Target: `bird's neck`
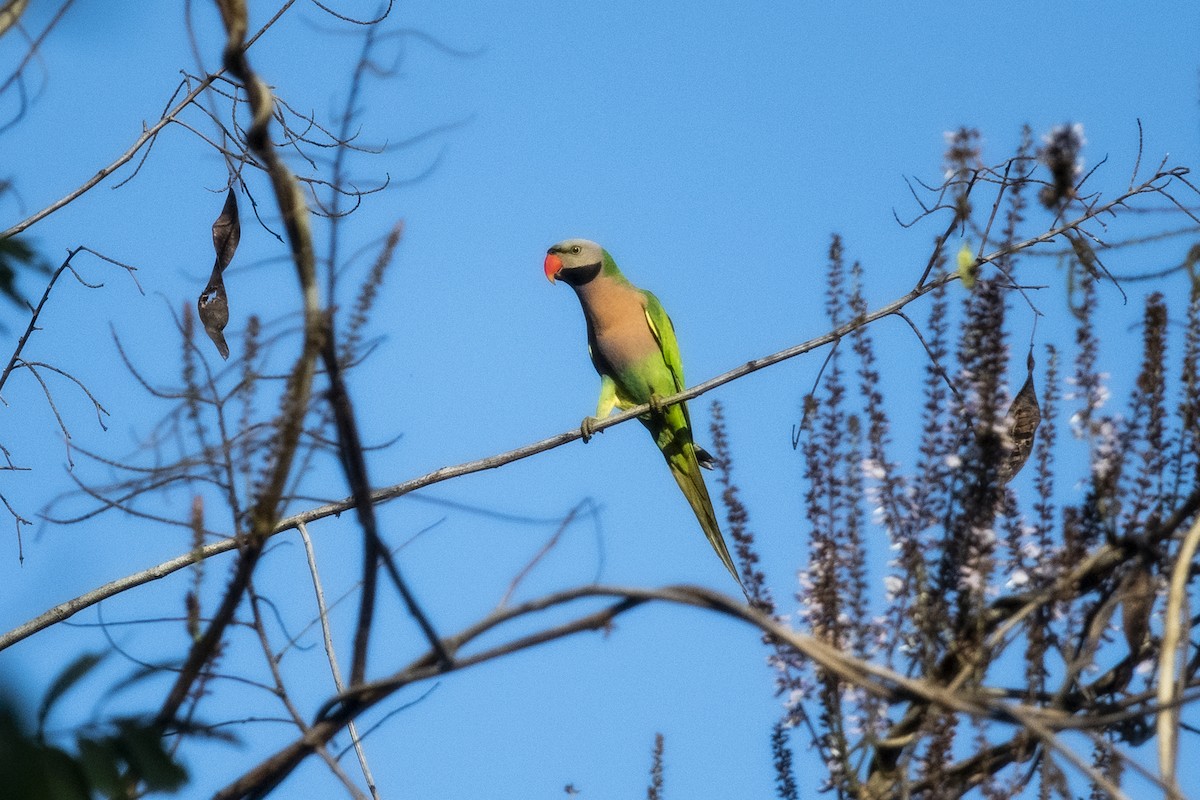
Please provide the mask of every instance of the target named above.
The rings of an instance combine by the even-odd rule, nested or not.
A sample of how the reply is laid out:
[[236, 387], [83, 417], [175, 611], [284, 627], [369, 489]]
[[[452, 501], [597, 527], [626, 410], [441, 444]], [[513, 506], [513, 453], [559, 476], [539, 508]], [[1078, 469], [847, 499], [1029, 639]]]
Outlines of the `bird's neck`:
[[640, 294], [627, 280], [615, 280], [612, 276], [603, 274], [588, 282], [572, 287], [575, 291], [590, 323], [603, 325], [603, 317], [609, 313], [620, 313], [640, 304]]

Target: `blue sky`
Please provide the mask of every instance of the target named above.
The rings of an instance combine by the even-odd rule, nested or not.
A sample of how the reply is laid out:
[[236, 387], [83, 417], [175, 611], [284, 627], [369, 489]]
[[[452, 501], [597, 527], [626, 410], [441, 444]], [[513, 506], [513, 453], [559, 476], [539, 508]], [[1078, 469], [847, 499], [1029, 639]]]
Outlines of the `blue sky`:
[[[407, 229], [370, 332], [387, 338], [352, 384], [367, 441], [401, 440], [369, 458], [374, 483], [385, 486], [444, 465], [503, 451], [572, 427], [594, 408], [598, 382], [587, 358], [582, 319], [571, 291], [545, 282], [539, 267], [548, 244], [582, 235], [605, 244], [635, 283], [655, 291], [673, 317], [692, 383], [825, 331], [821, 302], [825, 250], [834, 231], [866, 266], [873, 305], [898, 296], [916, 279], [937, 226], [904, 232], [891, 217], [915, 212], [903, 176], [940, 179], [943, 132], [967, 124], [983, 130], [986, 159], [1007, 157], [1026, 121], [1039, 133], [1068, 120], [1086, 125], [1088, 166], [1109, 155], [1100, 185], [1115, 192], [1129, 179], [1142, 120], [1147, 162], [1200, 163], [1199, 6], [1189, 2], [1140, 3], [1136, 13], [1113, 4], [1033, 3], [822, 4], [429, 2], [398, 3], [389, 26], [415, 30], [472, 55], [455, 57], [415, 37], [407, 40], [398, 78], [370, 84], [364, 99], [364, 142], [399, 141], [437, 126], [461, 123], [412, 147], [356, 163], [367, 182], [388, 173], [395, 187], [369, 198], [346, 226], [351, 251], [403, 218]], [[571, 782], [591, 798], [635, 796], [645, 784], [654, 732], [666, 734], [668, 797], [769, 796], [772, 783], [767, 734], [779, 710], [758, 637], [746, 627], [695, 612], [652, 607], [625, 618], [612, 635], [582, 637], [443, 680], [427, 699], [391, 719], [367, 743], [384, 797], [556, 797]], [[689, 582], [733, 590], [641, 427], [628, 424], [524, 462], [429, 489], [425, 496], [534, 519], [521, 524], [406, 498], [380, 509], [391, 542], [434, 526], [403, 551], [402, 565], [438, 625], [450, 631], [486, 613], [569, 508], [588, 497], [600, 511], [576, 524], [521, 590], [525, 596], [592, 580], [645, 586]], [[62, 387], [55, 394], [79, 442], [119, 456], [159, 410], [115, 362], [110, 322], [138, 365], [168, 383], [179, 351], [167, 308], [193, 303], [211, 265], [210, 223], [220, 208], [225, 165], [184, 128], [168, 128], [136, 179], [116, 192], [104, 185], [29, 232], [49, 260], [80, 243], [138, 267], [144, 298], [118, 270], [80, 260], [83, 275], [107, 283], [100, 292], [62, 285], [29, 352], [79, 375], [112, 413], [107, 434], [96, 428], [84, 399]], [[50, 203], [112, 160], [158, 115], [184, 69], [195, 70], [175, 3], [120, 7], [81, 0], [44, 47], [45, 89], [23, 123], [2, 136], [0, 178], [15, 178], [21, 201], [0, 199], [5, 224]], [[775, 595], [787, 611], [805, 546], [799, 461], [789, 433], [824, 356], [817, 353], [727, 386], [692, 405], [706, 426], [710, 399], [725, 403], [741, 487]], [[24, 567], [10, 542], [0, 563], [0, 627], [6, 629], [59, 601], [187, 550], [186, 535], [108, 515], [99, 525], [26, 531]], [[294, 106], [328, 117], [339, 105], [357, 42], [312, 6], [300, 2], [250, 53], [254, 65]], [[31, 515], [47, 497], [69, 486], [61, 438], [33, 380], [6, 386], [3, 442], [33, 473], [5, 476], [4, 495]], [[279, 249], [243, 208], [243, 244], [227, 277], [235, 331], [252, 309], [266, 317], [294, 307], [294, 278], [278, 265], [252, 267]], [[39, 672], [104, 639], [93, 629], [59, 629], [0, 654], [0, 671], [36, 694]], [[295, 629], [311, 617], [308, 572], [295, 539], [271, 552], [259, 588], [296, 603], [280, 611]], [[328, 593], [348, 589], [359, 566], [350, 519], [313, 527]], [[179, 612], [185, 583], [173, 578], [105, 606], [106, 619]], [[411, 658], [417, 642], [394, 597], [383, 596], [389, 632], [371, 666], [381, 674]], [[214, 763], [193, 763], [199, 798], [268, 751], [209, 746]], [[181, 625], [116, 633], [121, 644], [149, 659], [185, 647]], [[921, 354], [895, 322], [876, 330], [897, 365], [897, 386]], [[331, 692], [318, 650], [296, 655], [314, 666], [301, 691], [311, 709]], [[220, 44], [215, 13], [201, 3], [196, 17], [206, 64], [216, 64]], [[286, 797], [330, 780], [313, 764], [298, 773]], [[809, 796], [820, 776], [800, 744], [801, 785]], [[166, 496], [163, 513], [184, 517], [191, 495]], [[292, 735], [281, 726], [248, 736], [267, 747]], [[228, 560], [209, 565], [210, 592], [219, 592]], [[342, 3], [338, 10], [365, 17], [374, 3]], [[330, 471], [323, 493], [342, 497], [340, 478]], [[12, 332], [25, 324], [10, 308], [2, 319]], [[30, 9], [27, 24], [37, 30], [47, 10]], [[252, 3], [259, 24], [277, 6]]]

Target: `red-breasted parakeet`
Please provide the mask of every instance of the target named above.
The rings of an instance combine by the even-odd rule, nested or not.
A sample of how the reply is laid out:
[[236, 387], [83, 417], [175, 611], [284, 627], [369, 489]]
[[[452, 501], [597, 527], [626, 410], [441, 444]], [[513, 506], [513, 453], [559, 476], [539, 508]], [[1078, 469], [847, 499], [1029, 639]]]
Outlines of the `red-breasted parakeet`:
[[673, 325], [656, 296], [632, 285], [620, 271], [610, 254], [596, 243], [582, 239], [568, 239], [549, 248], [543, 267], [549, 281], [562, 280], [575, 290], [585, 315], [590, 357], [601, 379], [601, 391], [595, 417], [584, 418], [582, 426], [585, 441], [590, 438], [595, 420], [607, 417], [615, 408], [626, 409], [649, 403], [654, 408], [639, 418], [653, 436], [674, 477], [693, 510], [704, 533], [724, 565], [742, 585], [725, 543], [700, 468], [712, 468], [712, 457], [694, 442], [687, 405], [682, 402], [662, 408], [661, 399], [685, 389], [683, 369]]

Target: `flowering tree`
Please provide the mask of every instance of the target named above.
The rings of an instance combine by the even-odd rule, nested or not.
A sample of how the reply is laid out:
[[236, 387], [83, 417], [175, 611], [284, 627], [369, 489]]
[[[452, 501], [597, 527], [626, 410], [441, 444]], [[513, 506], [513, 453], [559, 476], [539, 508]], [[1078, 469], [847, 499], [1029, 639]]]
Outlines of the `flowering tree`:
[[[827, 309], [831, 324], [847, 330], [851, 353], [830, 352], [824, 377], [809, 399], [798, 442], [804, 451], [812, 558], [801, 571], [801, 612], [813, 636], [874, 666], [894, 670], [887, 692], [780, 647], [774, 659], [790, 705], [778, 731], [800, 723], [829, 764], [828, 786], [847, 797], [959, 796], [977, 787], [988, 797], [1072, 795], [1068, 771], [1084, 775], [1094, 797], [1122, 796], [1122, 777], [1132, 767], [1127, 750], [1158, 734], [1159, 787], [1173, 797], [1181, 790], [1173, 783], [1181, 705], [1187, 702], [1200, 662], [1187, 652], [1187, 588], [1200, 529], [1196, 413], [1200, 294], [1193, 271], [1196, 251], [1154, 277], [1182, 273], [1192, 276], [1191, 290], [1173, 310], [1184, 319], [1178, 360], [1167, 361], [1169, 303], [1158, 291], [1145, 297], [1142, 357], [1126, 415], [1107, 410], [1106, 377], [1098, 365], [1100, 285], [1140, 281], [1144, 274], [1115, 278], [1096, 252], [1137, 242], [1105, 242], [1089, 231], [1097, 212], [1123, 211], [1134, 197], [1183, 177], [1162, 170], [1115, 201], [1088, 192], [1081, 164], [1082, 126], [1056, 127], [1036, 149], [1028, 129], [1017, 155], [994, 167], [982, 166], [975, 130], [960, 130], [949, 137], [946, 178], [921, 216], [944, 214], [951, 222], [936, 242], [918, 288], [945, 262], [945, 241], [955, 232], [978, 244], [959, 251], [957, 276], [965, 292], [938, 281], [923, 329], [899, 310], [927, 351], [918, 457], [910, 474], [895, 461], [892, 422], [900, 394], [885, 393], [869, 325], [861, 265], [846, 266], [842, 242], [835, 237], [829, 253]], [[1009, 384], [1013, 306], [1073, 319], [1073, 342], [1033, 341]], [[1058, 258], [1067, 286], [1065, 307], [1049, 309], [1023, 280], [1030, 259]], [[1063, 473], [1072, 447], [1082, 451], [1083, 500], [1062, 504], [1056, 487], [1081, 476]], [[871, 593], [868, 570], [881, 531], [891, 553], [880, 593]], [[1068, 730], [1086, 734], [1090, 755], [1065, 745], [1059, 735]], [[758, 581], [753, 595], [758, 606], [773, 613], [775, 605]], [[1036, 213], [1048, 219], [1045, 233], [1027, 235]], [[1123, 638], [1113, 638], [1110, 623], [1119, 610]], [[1069, 439], [1059, 432], [1062, 417], [1069, 416]], [[1035, 247], [1061, 241], [1049, 254]]]

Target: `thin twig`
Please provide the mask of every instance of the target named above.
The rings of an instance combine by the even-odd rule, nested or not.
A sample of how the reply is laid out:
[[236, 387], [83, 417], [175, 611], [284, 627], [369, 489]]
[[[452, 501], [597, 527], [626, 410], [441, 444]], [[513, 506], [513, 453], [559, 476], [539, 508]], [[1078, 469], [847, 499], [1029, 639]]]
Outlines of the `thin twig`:
[[[252, 581], [246, 589], [253, 618], [252, 627], [256, 634], [275, 685], [275, 695], [283, 703], [292, 723], [299, 729], [302, 735], [307, 734], [309, 727], [287, 691], [279, 665], [270, 645], [258, 606], [264, 600], [256, 593]], [[313, 750], [326, 764], [355, 800], [367, 800], [366, 796], [353, 782], [343, 769], [338, 761], [328, 750], [323, 743]]]
[[265, 543], [276, 527], [281, 500], [296, 451], [310, 399], [317, 358], [324, 330], [321, 318], [309, 217], [300, 187], [267, 138], [274, 105], [271, 90], [251, 68], [246, 56], [247, 12], [244, 0], [217, 0], [227, 35], [224, 51], [225, 69], [241, 81], [248, 95], [253, 118], [246, 136], [247, 145], [265, 165], [286, 230], [299, 284], [304, 312], [304, 340], [288, 383], [279, 417], [271, 468], [250, 513], [251, 536], [241, 542], [241, 556], [226, 592], [205, 633], [194, 643], [157, 716], [163, 725], [173, 719], [202, 669], [217, 648], [241, 600]]
[[[344, 692], [345, 688], [335, 651], [322, 584], [320, 579], [313, 545], [305, 524], [301, 522], [297, 527], [303, 542], [313, 584], [325, 649], [334, 684], [339, 694]], [[378, 799], [376, 785], [360, 739], [356, 723], [352, 721], [347, 726], [368, 789], [372, 797]]]
[[[200, 559], [237, 549], [237, 539], [229, 538], [131, 575], [113, 581], [54, 607], [0, 636], [0, 651], [102, 600], [132, 588], [162, 578]], [[958, 279], [957, 272], [949, 272], [915, 288], [901, 297], [830, 332], [758, 359], [752, 360], [663, 400], [666, 405], [694, 398], [725, 384], [833, 342], [857, 328], [901, 311], [904, 307], [939, 287]], [[461, 476], [499, 467], [569, 443], [582, 438], [580, 429], [571, 430], [498, 454], [438, 469], [421, 476], [371, 492], [371, 502], [379, 503], [400, 497], [427, 486]], [[346, 498], [281, 519], [269, 535], [276, 535], [297, 525], [340, 514], [353, 507], [353, 498]], [[984, 258], [988, 261], [1054, 239], [1071, 226], [1063, 225], [1027, 240], [1006, 246]], [[1078, 225], [1125, 202], [1133, 195], [1155, 190], [1148, 187], [1168, 173], [1160, 172], [1131, 192], [1093, 210], [1069, 225]], [[593, 430], [599, 431], [628, 421], [649, 411], [649, 404], [638, 406], [596, 422]]]
[[562, 518], [557, 528], [533, 557], [519, 570], [501, 599], [497, 606], [505, 606], [511, 600], [512, 596], [523, 581], [537, 565], [558, 543], [577, 515], [589, 501], [585, 500], [572, 507], [566, 516]]
[[0, 392], [20, 357], [29, 339], [34, 331], [39, 330], [37, 323], [44, 307], [50, 297], [51, 293], [59, 278], [65, 271], [69, 271], [84, 286], [90, 288], [100, 288], [104, 284], [92, 284], [85, 281], [75, 270], [71, 263], [75, 256], [82, 251], [86, 251], [108, 262], [121, 266], [127, 270], [132, 278], [135, 268], [102, 255], [88, 247], [80, 245], [70, 250], [62, 263], [50, 278], [39, 302], [31, 311], [31, 317], [26, 329], [20, 338], [4, 370], [0, 375]]
[[21, 80], [21, 76], [25, 68], [37, 54], [42, 43], [49, 34], [60, 22], [75, 0], [65, 0], [60, 7], [42, 31], [31, 41], [28, 49], [22, 60], [0, 86], [0, 94], [4, 93], [14, 82]]
[[958, 389], [945, 370], [941, 363], [937, 360], [919, 328], [903, 311], [898, 311], [894, 314], [908, 324], [925, 351], [934, 370], [941, 378], [960, 405], [965, 405], [965, 401]]
[[[76, 200], [130, 160], [168, 124], [219, 77], [225, 69], [203, 78], [179, 103], [149, 128], [143, 127], [143, 132], [125, 152], [67, 195], [0, 233], [0, 240], [8, 238], [21, 232]], [[248, 49], [294, 4], [295, 0], [288, 0], [243, 46]]]

